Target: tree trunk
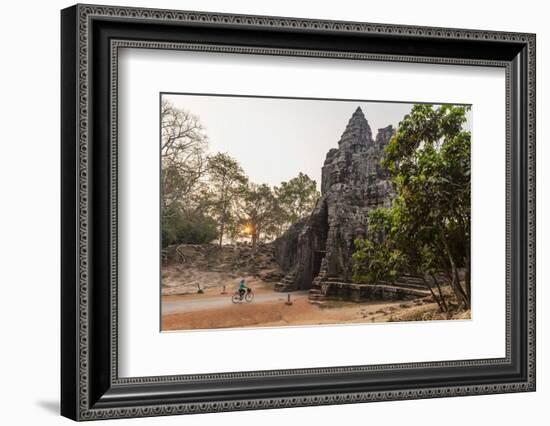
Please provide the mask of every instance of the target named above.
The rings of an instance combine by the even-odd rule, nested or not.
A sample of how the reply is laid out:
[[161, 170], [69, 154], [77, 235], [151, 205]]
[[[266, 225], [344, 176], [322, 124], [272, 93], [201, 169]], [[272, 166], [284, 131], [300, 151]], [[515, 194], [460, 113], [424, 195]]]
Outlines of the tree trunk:
[[226, 189], [227, 191], [226, 184], [226, 175], [224, 174], [222, 178], [222, 182], [220, 194], [221, 208], [220, 232], [219, 241], [219, 246], [222, 247], [222, 244], [225, 224], [226, 212], [227, 205], [226, 204], [226, 195], [227, 197]]
[[456, 296], [462, 302], [466, 309], [469, 309], [469, 303], [468, 298], [465, 293], [461, 285], [458, 273], [458, 269], [455, 261], [450, 250], [448, 243], [442, 231], [441, 233], [441, 237], [449, 262], [451, 266], [451, 285]]
[[469, 301], [468, 297], [461, 285], [459, 276], [458, 269], [454, 263], [452, 267], [453, 269], [453, 284], [456, 288], [456, 290], [459, 294], [466, 309], [470, 309]]
[[223, 236], [224, 232], [224, 224], [223, 220], [220, 225], [220, 231], [219, 242], [219, 246], [222, 247]]
[[423, 275], [422, 278], [422, 279], [425, 285], [429, 290], [432, 295], [432, 296], [437, 303], [439, 307], [441, 312], [445, 312], [445, 311], [441, 302], [434, 292], [432, 288]]
[[465, 263], [465, 279], [466, 293], [469, 305], [471, 306], [471, 272], [470, 257], [469, 252], [466, 256]]
[[438, 290], [439, 296], [445, 309], [445, 313], [446, 312], [448, 311], [448, 307], [444, 297], [439, 283], [435, 276], [436, 275], [432, 273], [431, 276]]

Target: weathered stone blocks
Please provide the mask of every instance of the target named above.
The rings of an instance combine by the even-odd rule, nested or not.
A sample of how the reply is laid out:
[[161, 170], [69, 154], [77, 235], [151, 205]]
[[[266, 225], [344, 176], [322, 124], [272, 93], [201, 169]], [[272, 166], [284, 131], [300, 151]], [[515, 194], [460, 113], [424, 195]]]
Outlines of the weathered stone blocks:
[[380, 164], [385, 147], [394, 133], [394, 128], [390, 126], [380, 129], [374, 141], [369, 124], [359, 106], [350, 119], [338, 143], [338, 148], [329, 149], [322, 169], [321, 196], [310, 216], [291, 226], [287, 232], [274, 242], [276, 259], [287, 275], [275, 288], [280, 291], [302, 290], [314, 287], [318, 288], [323, 281], [331, 278], [344, 282], [350, 282], [352, 273], [352, 256], [355, 239], [366, 234], [368, 212], [378, 207], [390, 206], [394, 195], [387, 173]]

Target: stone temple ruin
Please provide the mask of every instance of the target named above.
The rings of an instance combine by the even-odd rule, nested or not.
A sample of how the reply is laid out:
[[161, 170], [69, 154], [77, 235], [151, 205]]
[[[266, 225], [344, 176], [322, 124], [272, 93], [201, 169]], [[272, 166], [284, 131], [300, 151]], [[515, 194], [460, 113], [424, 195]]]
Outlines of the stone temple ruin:
[[[277, 291], [310, 290], [310, 300], [325, 297], [331, 292], [335, 295], [357, 300], [373, 295], [364, 293], [374, 290], [368, 286], [352, 283], [352, 254], [354, 250], [354, 240], [365, 235], [368, 213], [375, 208], [391, 206], [394, 193], [388, 174], [380, 165], [385, 147], [394, 133], [392, 125], [379, 130], [374, 140], [371, 129], [360, 107], [357, 107], [338, 143], [338, 148], [329, 149], [322, 170], [321, 196], [310, 216], [292, 225], [285, 234], [273, 242], [276, 259], [285, 273], [284, 278], [274, 286]], [[376, 291], [384, 291], [384, 286], [377, 286]]]

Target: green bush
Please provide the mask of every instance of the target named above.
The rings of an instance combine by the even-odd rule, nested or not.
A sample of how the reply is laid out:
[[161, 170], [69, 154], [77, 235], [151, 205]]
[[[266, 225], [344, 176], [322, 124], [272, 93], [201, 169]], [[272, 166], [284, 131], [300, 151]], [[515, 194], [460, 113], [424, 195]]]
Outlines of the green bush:
[[179, 211], [171, 210], [163, 217], [162, 224], [162, 247], [174, 244], [201, 244], [208, 243], [217, 238], [217, 224], [213, 219], [203, 214], [197, 213], [187, 213]]

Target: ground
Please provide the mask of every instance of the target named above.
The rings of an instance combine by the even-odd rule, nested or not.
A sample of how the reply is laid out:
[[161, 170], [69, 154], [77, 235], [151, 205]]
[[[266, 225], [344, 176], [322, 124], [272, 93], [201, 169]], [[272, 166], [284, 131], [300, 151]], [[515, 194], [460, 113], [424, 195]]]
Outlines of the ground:
[[[251, 327], [272, 327], [329, 324], [426, 320], [447, 319], [470, 319], [470, 312], [454, 310], [452, 314], [442, 314], [431, 297], [412, 301], [383, 301], [359, 303], [339, 301], [327, 301], [317, 304], [308, 303], [307, 292], [278, 293], [273, 291], [273, 285], [254, 276], [244, 276], [248, 285], [254, 290], [255, 298], [251, 303], [244, 302], [237, 304], [232, 303], [231, 297], [238, 287], [240, 276], [226, 272], [202, 271], [187, 268], [183, 276], [180, 269], [163, 268], [163, 283], [171, 284], [163, 286], [162, 305], [162, 323], [161, 327], [163, 331], [222, 328]], [[289, 293], [292, 304], [287, 303]], [[202, 293], [197, 293], [200, 286]], [[225, 294], [222, 294], [225, 285]]]

